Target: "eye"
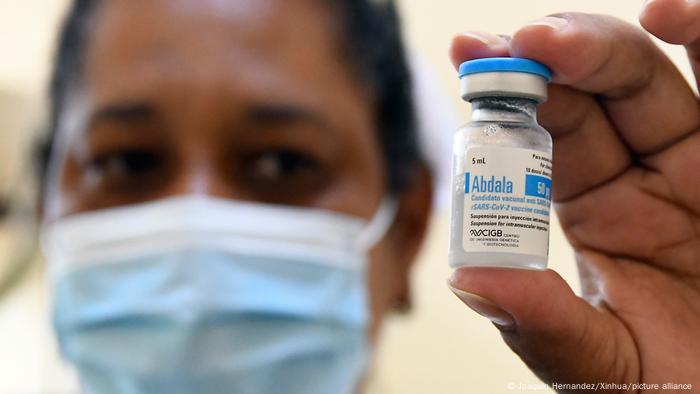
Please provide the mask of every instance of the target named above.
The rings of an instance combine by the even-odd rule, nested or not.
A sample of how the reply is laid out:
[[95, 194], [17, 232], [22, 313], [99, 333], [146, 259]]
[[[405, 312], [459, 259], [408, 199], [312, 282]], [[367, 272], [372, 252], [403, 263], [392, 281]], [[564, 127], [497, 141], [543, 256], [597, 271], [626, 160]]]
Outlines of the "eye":
[[322, 163], [310, 155], [300, 151], [280, 149], [264, 151], [250, 156], [246, 159], [243, 166], [244, 178], [250, 187], [261, 193], [265, 193], [273, 191], [277, 194], [290, 193], [302, 193], [314, 191], [322, 186], [326, 178], [326, 171]]
[[127, 149], [118, 151], [100, 154], [88, 162], [88, 167], [87, 176], [93, 186], [114, 191], [124, 191], [128, 192], [143, 187], [145, 182], [152, 178], [163, 166], [163, 161], [157, 153], [146, 150], [136, 149]]
[[291, 151], [273, 151], [263, 153], [256, 157], [252, 163], [252, 170], [255, 171], [257, 176], [270, 179], [279, 178], [287, 176], [295, 176], [305, 172], [315, 171], [318, 166], [313, 160], [299, 153]]

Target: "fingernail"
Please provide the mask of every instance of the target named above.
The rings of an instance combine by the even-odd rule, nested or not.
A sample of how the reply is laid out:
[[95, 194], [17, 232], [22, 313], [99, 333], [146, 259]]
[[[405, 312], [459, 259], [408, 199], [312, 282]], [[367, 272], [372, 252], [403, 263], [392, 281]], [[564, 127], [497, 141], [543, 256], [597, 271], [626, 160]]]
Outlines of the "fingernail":
[[505, 311], [487, 299], [478, 295], [454, 288], [448, 284], [448, 286], [453, 293], [465, 304], [480, 315], [487, 318], [497, 325], [508, 328], [514, 326], [515, 324], [513, 317]]
[[507, 45], [507, 41], [501, 37], [497, 35], [489, 33], [483, 32], [476, 32], [470, 31], [468, 32], [463, 32], [462, 35], [468, 37], [478, 40], [485, 44], [485, 45], [490, 46]]
[[527, 24], [532, 25], [545, 26], [549, 27], [556, 31], [564, 29], [570, 22], [566, 19], [558, 17], [544, 17], [532, 21]]

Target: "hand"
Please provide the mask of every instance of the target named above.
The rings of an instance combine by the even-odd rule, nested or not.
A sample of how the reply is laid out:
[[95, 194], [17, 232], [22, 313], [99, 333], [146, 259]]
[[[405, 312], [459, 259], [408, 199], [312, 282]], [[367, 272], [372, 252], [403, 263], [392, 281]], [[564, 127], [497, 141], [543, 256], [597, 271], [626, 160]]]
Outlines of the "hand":
[[[554, 140], [554, 203], [563, 228], [576, 252], [582, 284], [582, 298], [577, 297], [562, 278], [550, 270], [544, 272], [490, 268], [462, 268], [450, 278], [450, 285], [463, 302], [495, 322], [506, 342], [542, 380], [551, 383], [659, 383], [693, 384], [691, 392], [700, 389], [700, 131], [700, 102], [675, 67], [642, 30], [606, 15], [562, 14], [532, 22], [509, 39], [486, 33], [469, 33], [455, 37], [450, 51], [453, 64], [480, 57], [505, 56], [532, 58], [550, 66], [555, 74], [549, 101], [539, 109], [539, 123], [551, 132]], [[697, 79], [700, 75], [700, 4], [678, 0], [657, 0], [648, 2], [640, 20], [649, 32], [668, 42], [686, 45]], [[634, 390], [646, 393], [661, 390]]]

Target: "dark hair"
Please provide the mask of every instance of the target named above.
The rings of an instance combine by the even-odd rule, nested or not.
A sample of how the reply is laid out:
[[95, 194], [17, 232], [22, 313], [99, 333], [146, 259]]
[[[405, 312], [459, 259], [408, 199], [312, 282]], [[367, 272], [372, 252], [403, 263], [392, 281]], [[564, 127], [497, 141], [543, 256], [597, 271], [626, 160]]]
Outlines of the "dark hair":
[[[421, 159], [417, 141], [417, 130], [412, 93], [411, 76], [402, 41], [400, 19], [392, 0], [322, 0], [328, 2], [339, 20], [342, 52], [359, 79], [371, 89], [374, 99], [378, 137], [383, 148], [389, 191], [400, 192], [410, 183], [410, 178]], [[73, 0], [64, 22], [59, 38], [50, 87], [50, 131], [46, 142], [41, 150], [42, 162], [41, 171], [43, 180], [60, 116], [62, 115], [66, 98], [71, 86], [77, 83], [81, 75], [92, 14], [101, 0]]]

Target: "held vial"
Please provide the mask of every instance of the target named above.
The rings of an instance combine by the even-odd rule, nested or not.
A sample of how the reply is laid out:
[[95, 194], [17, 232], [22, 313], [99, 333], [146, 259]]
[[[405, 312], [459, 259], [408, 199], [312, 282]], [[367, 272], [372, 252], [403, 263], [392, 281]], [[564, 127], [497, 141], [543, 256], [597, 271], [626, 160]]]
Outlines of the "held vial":
[[485, 58], [462, 63], [459, 71], [462, 87], [462, 98], [472, 104], [471, 121], [455, 134], [453, 147], [452, 202], [450, 231], [449, 262], [451, 267], [480, 266], [546, 269], [548, 256], [550, 211], [552, 183], [551, 178], [552, 139], [548, 132], [536, 123], [536, 105], [547, 100], [547, 84], [551, 79], [551, 71], [545, 66], [532, 60], [516, 58]]

